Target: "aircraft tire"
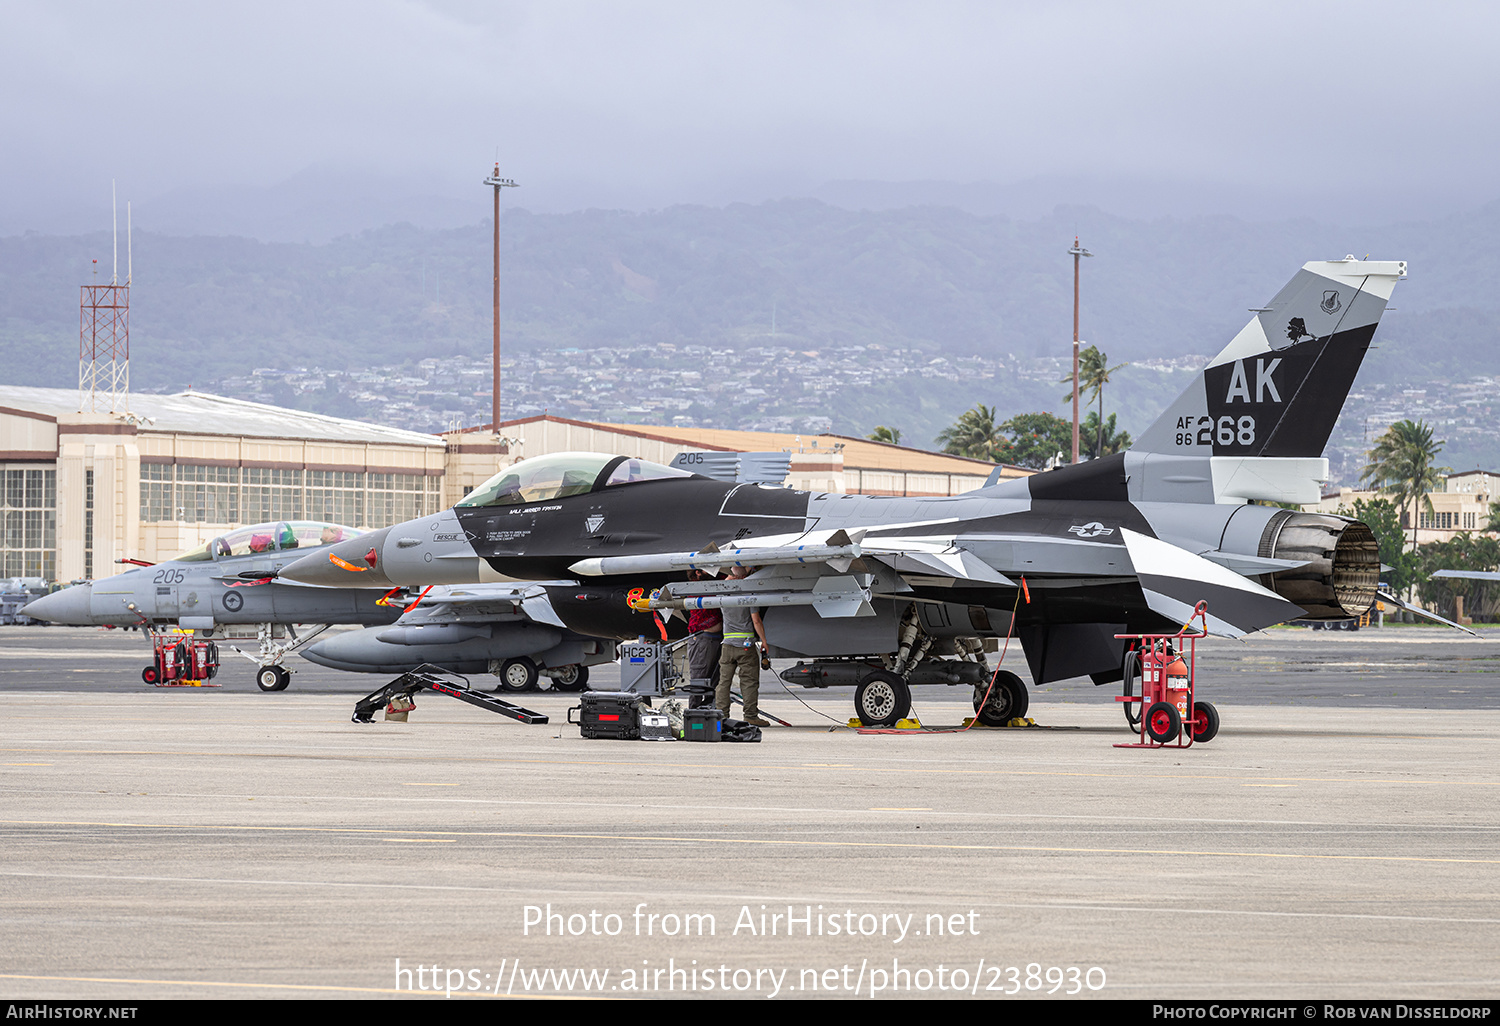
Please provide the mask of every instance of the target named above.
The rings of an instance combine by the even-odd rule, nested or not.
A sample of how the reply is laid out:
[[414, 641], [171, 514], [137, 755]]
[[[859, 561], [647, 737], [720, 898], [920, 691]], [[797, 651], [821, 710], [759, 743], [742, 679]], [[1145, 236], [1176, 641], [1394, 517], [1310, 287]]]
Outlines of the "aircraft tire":
[[552, 688], [559, 691], [570, 692], [580, 692], [585, 690], [589, 676], [589, 668], [581, 664], [571, 664], [561, 668], [560, 674], [551, 678]]
[[893, 726], [910, 712], [911, 700], [909, 684], [897, 674], [883, 670], [875, 670], [863, 677], [857, 686], [854, 701], [857, 716], [865, 726]]
[[499, 675], [500, 683], [498, 690], [509, 692], [521, 692], [535, 687], [539, 678], [539, 672], [535, 664], [530, 658], [522, 656], [509, 659], [504, 662]]
[[1194, 702], [1194, 716], [1191, 726], [1192, 740], [1196, 743], [1205, 743], [1214, 739], [1218, 733], [1220, 721], [1216, 708], [1212, 704], [1205, 702]]
[[290, 672], [277, 665], [262, 666], [257, 672], [256, 677], [257, 686], [264, 692], [284, 691], [290, 683]]
[[1177, 739], [1182, 729], [1181, 719], [1175, 707], [1168, 702], [1160, 701], [1153, 704], [1145, 713], [1145, 722], [1147, 735], [1159, 744], [1168, 744]]
[[[992, 689], [987, 683], [976, 685], [974, 693], [975, 714], [980, 723], [987, 726], [1005, 726], [1013, 719], [1025, 716], [1029, 705], [1029, 695], [1024, 683], [1016, 674], [1002, 670], [997, 673]], [[981, 708], [979, 703], [984, 699], [987, 690], [989, 694], [988, 699]]]

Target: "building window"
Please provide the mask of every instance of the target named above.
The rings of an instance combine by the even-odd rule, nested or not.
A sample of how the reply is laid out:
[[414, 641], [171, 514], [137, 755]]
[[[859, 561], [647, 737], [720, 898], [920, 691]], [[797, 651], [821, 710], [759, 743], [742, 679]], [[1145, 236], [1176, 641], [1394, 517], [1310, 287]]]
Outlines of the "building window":
[[173, 466], [169, 464], [151, 464], [143, 463], [140, 468], [141, 508], [140, 518], [144, 522], [159, 522], [175, 520], [175, 509], [173, 479]]
[[[333, 471], [307, 471], [306, 507], [306, 519], [332, 522], [356, 527], [365, 526], [365, 474], [357, 472]], [[381, 475], [368, 475], [373, 478]]]
[[276, 468], [244, 468], [243, 522], [247, 524], [304, 519], [302, 489], [304, 472], [300, 469]]
[[290, 468], [242, 468], [179, 464], [141, 464], [141, 522], [180, 522], [230, 525], [302, 520], [328, 521], [363, 528], [379, 528], [439, 511], [441, 500], [441, 477], [414, 474], [387, 474], [352, 471], [308, 471]]
[[93, 580], [93, 563], [94, 551], [93, 540], [95, 497], [94, 493], [95, 483], [95, 472], [91, 469], [85, 471], [85, 513], [84, 536], [84, 578]]
[[235, 524], [240, 522], [240, 468], [180, 464], [175, 467], [176, 485], [176, 520], [189, 523]]
[[3, 493], [0, 497], [0, 516], [3, 520], [3, 534], [0, 538], [0, 571], [4, 576], [39, 577], [52, 580], [56, 571], [56, 469], [7, 468], [3, 472], [4, 482]]
[[439, 501], [439, 478], [407, 474], [372, 474], [368, 475], [369, 522], [363, 526], [374, 528], [388, 526], [435, 512]]

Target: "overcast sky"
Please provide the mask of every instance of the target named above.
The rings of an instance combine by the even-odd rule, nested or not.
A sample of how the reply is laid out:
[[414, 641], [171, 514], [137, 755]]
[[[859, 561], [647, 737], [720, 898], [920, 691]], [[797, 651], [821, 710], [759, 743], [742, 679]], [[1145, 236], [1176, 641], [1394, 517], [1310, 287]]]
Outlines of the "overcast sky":
[[523, 184], [505, 199], [541, 211], [597, 206], [643, 208], [812, 194], [830, 180], [1010, 183], [1055, 175], [1209, 190], [1224, 196], [1286, 196], [1288, 212], [1379, 222], [1402, 216], [1456, 211], [1497, 198], [1500, 5], [1478, 3], [1336, 2], [864, 2], [492, 2], [388, 0], [182, 4], [0, 1], [0, 154], [6, 211], [26, 210], [38, 229], [54, 230], [56, 210], [108, 201], [109, 179], [137, 202], [216, 184], [268, 188], [314, 166], [339, 175], [393, 177], [438, 195], [469, 195], [500, 154], [501, 173]]

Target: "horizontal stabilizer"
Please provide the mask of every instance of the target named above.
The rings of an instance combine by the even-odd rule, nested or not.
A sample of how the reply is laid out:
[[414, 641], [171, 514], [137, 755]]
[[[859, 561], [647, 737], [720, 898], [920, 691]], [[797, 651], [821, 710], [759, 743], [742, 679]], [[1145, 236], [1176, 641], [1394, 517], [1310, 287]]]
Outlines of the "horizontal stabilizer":
[[[1404, 601], [1392, 594], [1380, 590], [1376, 596], [1383, 602], [1390, 603], [1398, 608], [1462, 631], [1476, 637], [1481, 636], [1469, 628], [1416, 605]], [[1448, 571], [1438, 571], [1432, 576], [1445, 576], [1454, 577], [1459, 576], [1460, 572]]]
[[1216, 635], [1235, 637], [1299, 617], [1305, 610], [1227, 568], [1166, 542], [1122, 528], [1122, 536], [1147, 603], [1153, 610], [1179, 623], [1187, 623], [1197, 602], [1207, 601], [1207, 630]]
[[671, 467], [717, 480], [733, 483], [783, 484], [789, 471], [791, 455], [786, 451], [764, 452], [686, 451], [677, 453], [670, 462]]

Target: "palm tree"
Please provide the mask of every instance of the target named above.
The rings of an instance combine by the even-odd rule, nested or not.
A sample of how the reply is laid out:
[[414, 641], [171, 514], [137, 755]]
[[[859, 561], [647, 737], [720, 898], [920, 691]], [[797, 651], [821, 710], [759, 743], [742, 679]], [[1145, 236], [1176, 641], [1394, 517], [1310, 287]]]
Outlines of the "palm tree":
[[1100, 423], [1096, 411], [1090, 411], [1082, 426], [1082, 431], [1096, 434], [1099, 440], [1095, 458], [1118, 453], [1130, 448], [1134, 442], [1128, 432], [1116, 430], [1116, 414], [1112, 413]]
[[995, 423], [995, 409], [979, 403], [974, 408], [963, 413], [953, 425], [941, 432], [936, 441], [943, 445], [943, 451], [951, 454], [992, 461], [994, 449], [1002, 440]]
[[1434, 511], [1428, 494], [1442, 484], [1443, 477], [1451, 468], [1432, 465], [1445, 443], [1433, 440], [1433, 428], [1424, 422], [1407, 420], [1393, 423], [1377, 441], [1369, 456], [1361, 481], [1372, 483], [1382, 492], [1391, 496], [1398, 509], [1411, 509], [1412, 546], [1415, 551], [1419, 500], [1428, 512]]
[[[1079, 384], [1080, 394], [1086, 391], [1090, 393], [1090, 401], [1098, 400], [1098, 417], [1095, 428], [1104, 427], [1102, 395], [1104, 387], [1109, 381], [1112, 373], [1129, 365], [1125, 363], [1109, 368], [1107, 356], [1096, 345], [1091, 345], [1080, 353], [1079, 368]], [[1096, 430], [1096, 444], [1095, 459], [1104, 455], [1104, 439], [1102, 430]], [[1063, 384], [1072, 384], [1072, 374], [1060, 380]], [[1072, 402], [1072, 389], [1063, 398], [1063, 402]]]
[[867, 438], [877, 442], [900, 445], [901, 431], [879, 424]]

